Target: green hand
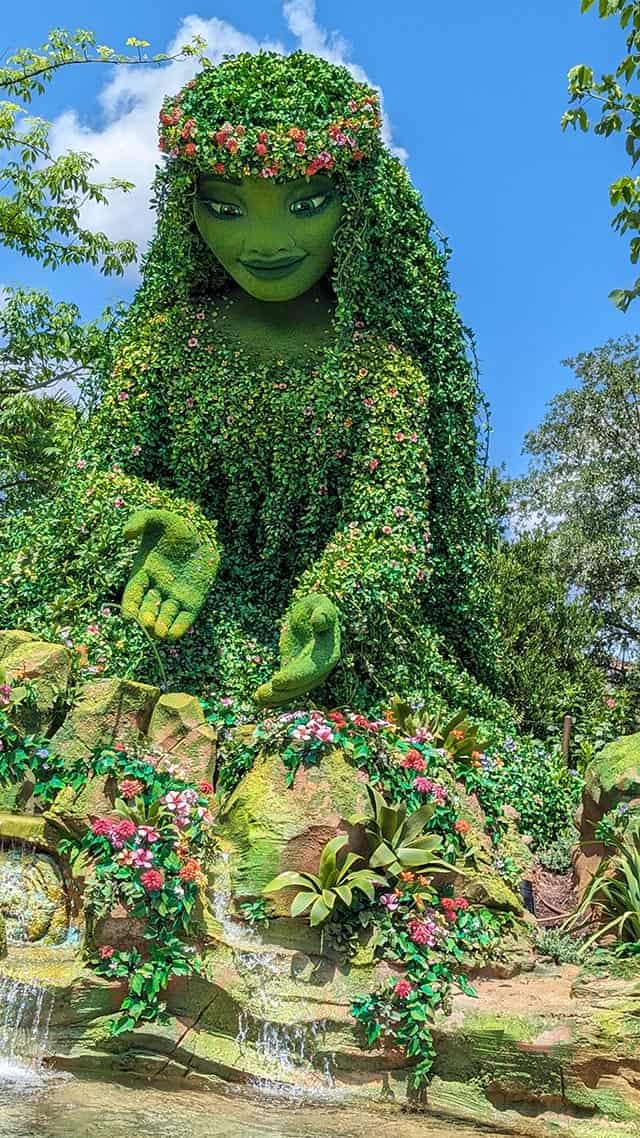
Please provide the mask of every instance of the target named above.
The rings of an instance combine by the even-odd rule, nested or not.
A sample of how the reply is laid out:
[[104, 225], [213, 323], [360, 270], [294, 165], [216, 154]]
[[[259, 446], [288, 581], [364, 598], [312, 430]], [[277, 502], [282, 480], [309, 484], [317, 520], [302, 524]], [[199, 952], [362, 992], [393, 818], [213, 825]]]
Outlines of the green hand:
[[323, 683], [340, 658], [341, 635], [337, 609], [328, 597], [318, 594], [311, 594], [295, 604], [285, 618], [280, 638], [281, 666], [270, 681], [260, 686], [254, 694], [255, 701], [261, 706], [276, 706], [297, 698]]
[[141, 547], [122, 597], [122, 613], [125, 619], [137, 621], [159, 640], [175, 641], [186, 632], [196, 619], [216, 574], [219, 562], [219, 551], [212, 545], [201, 541], [193, 529], [176, 514], [166, 510], [139, 510], [128, 519], [124, 531], [127, 541], [142, 537]]

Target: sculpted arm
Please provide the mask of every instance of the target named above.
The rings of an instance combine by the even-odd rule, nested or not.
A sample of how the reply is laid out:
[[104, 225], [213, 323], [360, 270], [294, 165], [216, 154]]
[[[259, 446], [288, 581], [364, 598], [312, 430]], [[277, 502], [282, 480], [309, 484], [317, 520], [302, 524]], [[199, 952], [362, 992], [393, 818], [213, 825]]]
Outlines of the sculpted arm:
[[429, 577], [428, 493], [426, 428], [427, 397], [426, 382], [420, 370], [402, 353], [392, 351], [370, 362], [366, 428], [359, 432], [354, 449], [351, 482], [343, 500], [339, 524], [321, 556], [301, 577], [283, 624], [281, 643], [282, 667], [255, 695], [258, 702], [267, 705], [281, 703], [315, 687], [324, 681], [342, 654], [347, 654], [360, 673], [369, 674], [383, 660], [389, 665], [403, 653], [402, 643], [421, 620], [420, 612]]

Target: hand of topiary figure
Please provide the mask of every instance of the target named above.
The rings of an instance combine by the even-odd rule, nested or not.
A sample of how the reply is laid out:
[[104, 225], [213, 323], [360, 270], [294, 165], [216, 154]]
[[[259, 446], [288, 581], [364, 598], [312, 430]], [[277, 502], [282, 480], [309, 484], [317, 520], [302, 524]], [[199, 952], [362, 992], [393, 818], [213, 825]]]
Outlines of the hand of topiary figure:
[[281, 667], [268, 682], [260, 686], [253, 695], [259, 706], [275, 706], [286, 703], [301, 696], [323, 683], [340, 658], [340, 628], [337, 609], [329, 598], [320, 594], [312, 594], [299, 601], [291, 608], [283, 624], [280, 639]]
[[179, 515], [166, 510], [147, 509], [135, 512], [127, 521], [124, 532], [126, 540], [143, 539], [122, 599], [122, 612], [125, 619], [134, 620], [159, 639], [174, 641], [181, 637], [194, 622], [216, 575], [219, 563], [219, 551], [213, 544], [201, 541], [197, 534]]

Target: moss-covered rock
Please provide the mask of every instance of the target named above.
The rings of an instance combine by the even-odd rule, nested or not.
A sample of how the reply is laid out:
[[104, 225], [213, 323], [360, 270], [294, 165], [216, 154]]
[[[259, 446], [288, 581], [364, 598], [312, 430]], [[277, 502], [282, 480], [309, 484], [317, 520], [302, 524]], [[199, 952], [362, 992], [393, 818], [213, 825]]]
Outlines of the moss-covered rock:
[[[360, 827], [351, 825], [349, 817], [366, 812], [365, 776], [351, 766], [341, 752], [333, 751], [316, 767], [298, 769], [292, 788], [287, 786], [285, 769], [279, 754], [270, 754], [260, 757], [232, 794], [219, 815], [217, 833], [230, 851], [231, 889], [236, 898], [258, 897], [268, 882], [279, 873], [286, 870], [317, 872], [321, 852], [326, 842], [340, 833], [349, 833], [352, 848], [366, 850], [366, 840]], [[288, 913], [286, 898], [280, 893], [274, 897], [277, 912]]]
[[18, 688], [26, 682], [34, 685], [34, 700], [18, 703], [13, 709], [13, 717], [20, 728], [28, 733], [47, 733], [53, 725], [56, 712], [67, 693], [71, 671], [71, 659], [64, 646], [34, 639], [21, 639], [2, 658], [0, 664], [0, 682], [9, 684], [13, 689]]
[[202, 781], [213, 783], [215, 778], [216, 744], [217, 736], [213, 727], [206, 721], [200, 700], [196, 696], [180, 692], [162, 694], [154, 707], [147, 733], [148, 742], [152, 747], [170, 755], [185, 773], [186, 778], [196, 784]]
[[51, 748], [70, 762], [86, 758], [100, 745], [109, 746], [120, 743], [126, 746], [136, 745], [143, 741], [150, 722], [152, 711], [160, 695], [158, 688], [128, 680], [109, 678], [86, 683], [80, 690], [75, 704], [67, 715], [64, 723], [51, 739]]
[[586, 768], [582, 803], [577, 816], [580, 833], [580, 845], [574, 857], [574, 874], [578, 893], [582, 894], [607, 852], [606, 848], [596, 840], [595, 832], [598, 824], [604, 815], [622, 803], [627, 803], [640, 798], [640, 733], [622, 737], [605, 746]]

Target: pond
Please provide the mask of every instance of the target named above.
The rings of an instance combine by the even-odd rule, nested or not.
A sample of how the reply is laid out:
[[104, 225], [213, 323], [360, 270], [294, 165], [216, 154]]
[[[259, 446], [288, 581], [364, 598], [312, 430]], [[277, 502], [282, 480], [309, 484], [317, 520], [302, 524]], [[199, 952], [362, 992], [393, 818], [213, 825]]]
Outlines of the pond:
[[[103, 1082], [67, 1076], [47, 1076], [16, 1064], [0, 1061], [0, 1135], [4, 1138], [175, 1138], [379, 1138], [382, 1126], [386, 1138], [485, 1138], [487, 1130], [382, 1110], [360, 1111], [334, 1103], [322, 1104], [272, 1101], [223, 1091], [193, 1091], [139, 1082]], [[493, 1130], [493, 1138], [502, 1138]]]

